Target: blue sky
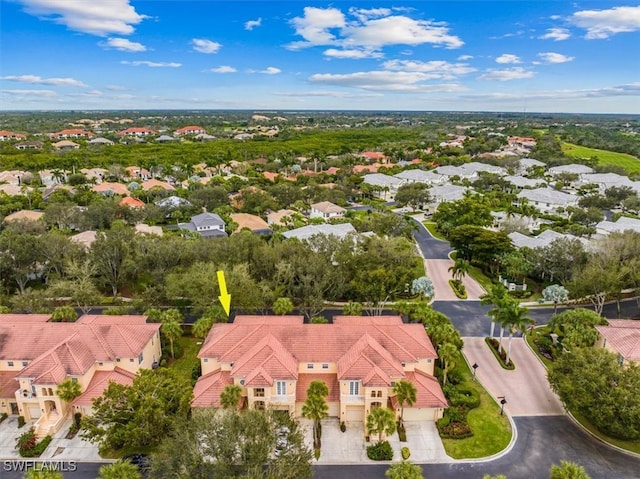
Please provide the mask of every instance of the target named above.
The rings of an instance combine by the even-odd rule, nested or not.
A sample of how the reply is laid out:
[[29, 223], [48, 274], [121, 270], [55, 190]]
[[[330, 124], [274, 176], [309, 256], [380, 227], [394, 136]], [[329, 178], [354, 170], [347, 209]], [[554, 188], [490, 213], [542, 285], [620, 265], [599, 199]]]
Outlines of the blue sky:
[[0, 0], [0, 110], [60, 109], [86, 109], [425, 110], [626, 113], [640, 113], [640, 3], [631, 1], [425, 1], [415, 2], [357, 1], [352, 2], [161, 0]]

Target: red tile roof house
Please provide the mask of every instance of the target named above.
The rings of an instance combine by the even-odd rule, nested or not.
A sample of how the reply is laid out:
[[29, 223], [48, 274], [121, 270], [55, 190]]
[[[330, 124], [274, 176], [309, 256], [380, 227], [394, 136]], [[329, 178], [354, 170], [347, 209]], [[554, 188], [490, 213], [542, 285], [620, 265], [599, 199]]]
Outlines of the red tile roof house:
[[1, 130], [3, 131], [0, 131], [0, 141], [13, 140], [24, 140], [26, 139], [26, 135], [21, 134], [10, 131], [5, 130]]
[[640, 365], [640, 320], [608, 320], [608, 326], [596, 326], [599, 336], [595, 344], [596, 347], [602, 347], [618, 355], [619, 359], [622, 364], [633, 362]]
[[[48, 323], [49, 315], [24, 315], [2, 314], [0, 318], [0, 335], [2, 342], [0, 353], [0, 413], [21, 414], [28, 421], [35, 421], [34, 427], [38, 436], [52, 434], [58, 431], [73, 411], [91, 415], [92, 399], [100, 396], [111, 380], [129, 385], [138, 370], [152, 368], [161, 358], [159, 324], [146, 324], [146, 316], [118, 316], [84, 315], [74, 323]], [[82, 394], [70, 404], [63, 401], [56, 395], [57, 385], [68, 378], [81, 384]]]
[[328, 201], [325, 201], [317, 203], [311, 205], [310, 216], [311, 219], [317, 218], [321, 218], [325, 220], [343, 217], [346, 211], [345, 209], [335, 204]]
[[49, 134], [50, 139], [56, 139], [61, 140], [59, 139], [78, 138], [90, 138], [96, 135], [91, 132], [79, 129], [67, 129], [57, 132]]
[[204, 128], [197, 126], [187, 126], [178, 129], [174, 132], [174, 136], [191, 135], [203, 134], [207, 132]]
[[329, 389], [328, 403], [330, 415], [346, 422], [363, 422], [372, 408], [392, 406], [399, 416], [400, 408], [393, 394], [393, 384], [402, 379], [411, 381], [417, 389], [417, 402], [411, 407], [405, 407], [404, 416], [406, 420], [436, 420], [441, 418], [447, 403], [439, 383], [433, 375], [437, 354], [422, 324], [404, 324], [399, 316], [370, 317], [336, 316], [331, 324], [303, 324], [303, 316], [237, 316], [232, 324], [214, 324], [198, 355], [201, 360], [202, 374], [195, 386], [192, 408], [220, 407], [220, 394], [227, 385], [236, 384], [242, 387], [244, 404], [251, 409], [268, 407], [287, 411], [296, 417], [300, 417], [308, 386], [314, 380], [324, 381]]
[[120, 136], [135, 136], [139, 137], [150, 136], [156, 135], [159, 132], [143, 127], [131, 127], [116, 133]]

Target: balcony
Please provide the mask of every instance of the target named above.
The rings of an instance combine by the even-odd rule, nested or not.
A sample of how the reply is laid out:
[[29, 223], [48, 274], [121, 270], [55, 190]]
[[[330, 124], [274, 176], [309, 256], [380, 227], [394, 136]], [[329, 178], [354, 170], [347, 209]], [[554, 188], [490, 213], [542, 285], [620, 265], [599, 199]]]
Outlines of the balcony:
[[364, 404], [365, 400], [365, 396], [363, 395], [343, 395], [345, 394], [341, 395], [341, 402], [343, 402], [347, 404]]
[[287, 395], [274, 395], [270, 396], [269, 401], [270, 404], [278, 405], [279, 404], [290, 404], [295, 403], [295, 394], [291, 394]]

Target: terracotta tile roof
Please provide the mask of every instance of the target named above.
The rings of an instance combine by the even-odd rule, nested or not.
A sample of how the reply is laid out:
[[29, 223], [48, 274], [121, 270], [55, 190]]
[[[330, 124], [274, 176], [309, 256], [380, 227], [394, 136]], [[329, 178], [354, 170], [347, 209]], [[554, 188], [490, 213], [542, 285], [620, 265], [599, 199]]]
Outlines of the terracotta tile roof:
[[69, 237], [70, 241], [81, 245], [86, 248], [89, 248], [94, 241], [96, 240], [97, 236], [97, 231], [93, 230], [88, 230]]
[[170, 184], [166, 182], [161, 181], [154, 179], [150, 179], [145, 181], [142, 184], [142, 189], [147, 190], [149, 190], [155, 188], [160, 188], [172, 191], [176, 189]]
[[0, 371], [0, 398], [13, 398], [15, 393], [19, 388], [19, 384], [15, 378], [18, 371]]
[[417, 370], [413, 372], [407, 372], [407, 380], [412, 383], [417, 388], [416, 401], [413, 406], [415, 408], [430, 408], [428, 407], [444, 408], [448, 407], [448, 403], [436, 378], [421, 371]]
[[252, 231], [263, 231], [270, 230], [270, 228], [266, 221], [265, 221], [260, 217], [256, 215], [244, 213], [234, 213], [230, 215], [231, 220], [239, 225], [238, 226], [235, 232], [240, 232], [242, 229], [247, 228]]
[[217, 407], [221, 406], [220, 401], [220, 395], [226, 386], [233, 384], [229, 371], [222, 372], [219, 369], [199, 378], [194, 388], [194, 397], [192, 401], [192, 407]]
[[129, 195], [129, 191], [125, 185], [120, 183], [107, 182], [103, 182], [92, 187], [92, 191], [98, 192], [102, 192], [111, 191], [116, 194], [125, 195], [123, 196]]
[[268, 214], [267, 217], [268, 221], [272, 224], [279, 225], [283, 225], [283, 218], [289, 217], [295, 213], [295, 211], [287, 209], [283, 209]]
[[[378, 385], [381, 380], [385, 385], [390, 385], [390, 377], [404, 377], [404, 372], [402, 366], [401, 361], [395, 358], [383, 347], [366, 330], [360, 338], [337, 362], [337, 374], [339, 379], [355, 379], [368, 378], [369, 381], [377, 381], [378, 384], [371, 383], [371, 385]], [[372, 369], [376, 372], [375, 376], [370, 376]], [[365, 383], [363, 379], [363, 385], [370, 385]]]
[[327, 402], [338, 402], [340, 399], [340, 385], [336, 374], [299, 374], [296, 386], [296, 401], [303, 402], [307, 400], [307, 391], [312, 381], [323, 381], [327, 386], [330, 394], [325, 398]]
[[338, 214], [346, 212], [346, 210], [338, 205], [328, 201], [325, 201], [313, 204], [312, 203], [311, 208], [312, 208], [323, 213], [331, 214], [334, 213]]
[[376, 160], [385, 159], [386, 157], [385, 153], [374, 151], [365, 151], [361, 153], [358, 155], [372, 160]]
[[3, 323], [13, 322], [32, 323], [43, 323], [49, 321], [52, 315], [50, 314], [0, 314], [0, 325]]
[[113, 371], [96, 371], [84, 392], [72, 402], [72, 406], [92, 406], [93, 399], [101, 396], [112, 381], [124, 385], [131, 385], [136, 375], [119, 367], [115, 367]]
[[15, 212], [6, 216], [3, 221], [7, 222], [19, 220], [25, 220], [36, 221], [42, 218], [44, 214], [43, 212], [39, 212], [30, 210], [21, 210], [16, 212]]
[[640, 321], [636, 320], [608, 320], [609, 326], [596, 326], [597, 331], [606, 339], [607, 345], [619, 353], [625, 360], [630, 361], [640, 362]]
[[336, 174], [339, 170], [340, 172], [340, 168], [334, 167], [329, 167], [326, 171], [327, 174], [332, 175]]
[[144, 207], [145, 203], [139, 199], [128, 196], [126, 196], [120, 201], [119, 205], [122, 206], [126, 206], [132, 208], [137, 208]]
[[[239, 358], [234, 364], [231, 373], [232, 376], [246, 376], [245, 383], [248, 385], [272, 385], [274, 377], [280, 379], [296, 379], [298, 375], [298, 362], [273, 335], [267, 334], [250, 349]], [[224, 356], [219, 359], [225, 361]]]
[[173, 133], [180, 135], [185, 134], [189, 134], [204, 133], [205, 129], [199, 126], [186, 126], [175, 130], [175, 132]]
[[280, 176], [278, 173], [270, 172], [263, 172], [262, 174], [264, 178], [265, 178], [270, 181], [275, 182], [276, 179]]

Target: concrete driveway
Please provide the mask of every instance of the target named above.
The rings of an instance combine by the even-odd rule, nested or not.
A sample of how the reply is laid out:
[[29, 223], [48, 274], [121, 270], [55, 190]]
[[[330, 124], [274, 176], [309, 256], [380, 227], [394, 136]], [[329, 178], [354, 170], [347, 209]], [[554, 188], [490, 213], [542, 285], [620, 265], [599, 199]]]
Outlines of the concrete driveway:
[[[460, 301], [460, 299], [456, 296], [448, 282], [452, 277], [449, 269], [455, 263], [450, 259], [425, 259], [425, 266], [427, 275], [433, 283], [435, 292], [435, 301]], [[474, 280], [470, 276], [465, 276], [462, 281], [465, 286], [467, 293], [467, 300], [478, 300], [485, 292], [483, 288]]]
[[[511, 357], [516, 367], [513, 371], [502, 368], [485, 342], [483, 338], [475, 338], [465, 337], [462, 351], [469, 364], [478, 364], [477, 378], [489, 393], [495, 398], [502, 396], [506, 398], [505, 412], [512, 416], [564, 415], [564, 409], [560, 401], [548, 384], [545, 368], [525, 343], [523, 338], [512, 338]], [[506, 349], [508, 340], [505, 336], [503, 341]]]

